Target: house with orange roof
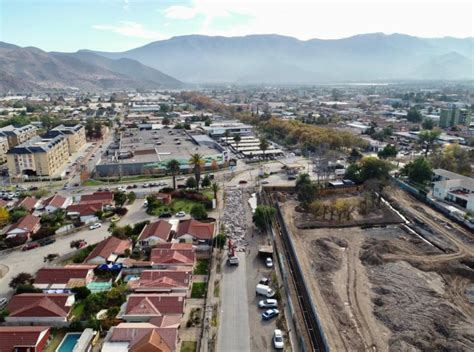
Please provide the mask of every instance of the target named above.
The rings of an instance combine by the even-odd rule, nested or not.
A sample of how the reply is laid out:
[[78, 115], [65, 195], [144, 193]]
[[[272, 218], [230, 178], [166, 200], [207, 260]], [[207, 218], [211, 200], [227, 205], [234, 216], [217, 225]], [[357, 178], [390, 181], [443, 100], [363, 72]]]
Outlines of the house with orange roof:
[[61, 326], [68, 325], [71, 317], [72, 308], [75, 302], [74, 295], [70, 294], [56, 294], [34, 293], [23, 293], [12, 297], [7, 307], [9, 314], [5, 319], [6, 323], [22, 325], [25, 324], [36, 325]]
[[32, 213], [36, 208], [38, 206], [39, 206], [40, 201], [37, 199], [33, 197], [25, 197], [17, 202], [15, 206], [16, 207], [21, 207], [25, 208], [28, 212]]
[[48, 213], [56, 212], [54, 211], [61, 209], [66, 209], [72, 202], [71, 198], [67, 198], [57, 194], [56, 194], [41, 202], [39, 208], [40, 210], [44, 210]]
[[130, 280], [128, 283], [128, 288], [136, 293], [145, 292], [154, 292], [158, 293], [161, 292], [168, 293], [172, 292], [174, 293], [187, 292], [190, 286], [191, 280], [191, 269], [185, 270], [145, 270], [140, 273], [140, 277], [138, 279]]
[[138, 246], [144, 248], [154, 247], [159, 243], [167, 242], [171, 240], [172, 230], [172, 225], [168, 222], [164, 220], [160, 220], [155, 222], [147, 224], [142, 230], [137, 240]]
[[40, 218], [33, 215], [26, 215], [18, 220], [16, 223], [11, 225], [9, 229], [5, 233], [7, 237], [21, 235], [26, 235], [28, 238], [39, 230], [41, 226], [40, 222]]
[[204, 244], [211, 245], [214, 236], [215, 230], [215, 223], [202, 222], [194, 219], [190, 219], [186, 220], [183, 220], [179, 222], [176, 233], [174, 237], [174, 242], [187, 243]]
[[46, 326], [0, 326], [0, 351], [12, 352], [22, 352], [26, 351], [33, 352], [42, 352], [47, 343], [50, 336], [50, 327]]
[[162, 243], [164, 244], [159, 244], [154, 248], [152, 250], [150, 254], [150, 260], [153, 264], [153, 268], [173, 268], [183, 266], [188, 266], [192, 268], [195, 263], [196, 255], [192, 243]]
[[103, 264], [114, 263], [119, 257], [123, 257], [127, 249], [131, 251], [133, 244], [131, 240], [123, 240], [118, 238], [114, 236], [110, 236], [99, 243], [94, 249], [87, 257], [84, 262], [91, 264], [96, 264], [98, 265]]
[[41, 268], [37, 273], [33, 284], [36, 288], [44, 290], [63, 290], [81, 286], [86, 286], [94, 280], [94, 273], [93, 269], [96, 268], [96, 265], [87, 265], [83, 264], [75, 265], [67, 265], [64, 267], [49, 267]]
[[150, 323], [122, 323], [111, 328], [105, 339], [101, 352], [176, 352], [179, 341], [177, 328], [166, 328], [158, 327]]
[[161, 318], [161, 322], [167, 320], [168, 327], [171, 321], [173, 321], [179, 326], [180, 321], [183, 314], [185, 303], [185, 293], [168, 295], [150, 293], [142, 294], [134, 294], [129, 295], [126, 302], [122, 306], [120, 311], [117, 317], [128, 322], [150, 322], [151, 319]]

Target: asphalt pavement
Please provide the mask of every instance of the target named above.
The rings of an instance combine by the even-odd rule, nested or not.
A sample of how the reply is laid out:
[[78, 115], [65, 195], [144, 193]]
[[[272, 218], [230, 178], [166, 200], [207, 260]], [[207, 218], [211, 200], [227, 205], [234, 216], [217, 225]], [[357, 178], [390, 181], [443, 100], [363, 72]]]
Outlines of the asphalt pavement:
[[239, 266], [227, 266], [223, 260], [221, 287], [222, 296], [218, 344], [217, 351], [250, 351], [250, 330], [248, 322], [246, 263], [245, 253], [236, 253], [239, 258]]

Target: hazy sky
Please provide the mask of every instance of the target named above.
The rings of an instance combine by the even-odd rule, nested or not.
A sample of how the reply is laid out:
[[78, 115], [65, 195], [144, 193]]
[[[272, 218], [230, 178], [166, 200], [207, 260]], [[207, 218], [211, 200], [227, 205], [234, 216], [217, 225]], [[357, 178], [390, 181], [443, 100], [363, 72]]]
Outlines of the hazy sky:
[[471, 0], [373, 0], [369, 1], [313, 0], [279, 0], [193, 0], [189, 1], [145, 0], [0, 0], [0, 40], [23, 46], [35, 46], [48, 51], [75, 51], [83, 48], [108, 51], [120, 51], [140, 46], [155, 40], [166, 39], [176, 35], [197, 34], [233, 36], [251, 34], [264, 34], [273, 33], [291, 36], [304, 40], [312, 38], [333, 39], [364, 33], [381, 32], [389, 34], [394, 32], [426, 37], [472, 37], [474, 28], [474, 6]]

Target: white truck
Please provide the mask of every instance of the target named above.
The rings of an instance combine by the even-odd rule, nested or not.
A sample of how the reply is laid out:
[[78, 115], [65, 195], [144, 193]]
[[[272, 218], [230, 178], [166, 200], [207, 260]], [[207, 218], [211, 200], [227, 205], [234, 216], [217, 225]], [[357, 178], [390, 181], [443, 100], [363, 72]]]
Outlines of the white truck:
[[256, 294], [259, 295], [266, 296], [264, 297], [270, 298], [274, 297], [275, 293], [269, 286], [261, 284], [257, 284], [256, 289]]

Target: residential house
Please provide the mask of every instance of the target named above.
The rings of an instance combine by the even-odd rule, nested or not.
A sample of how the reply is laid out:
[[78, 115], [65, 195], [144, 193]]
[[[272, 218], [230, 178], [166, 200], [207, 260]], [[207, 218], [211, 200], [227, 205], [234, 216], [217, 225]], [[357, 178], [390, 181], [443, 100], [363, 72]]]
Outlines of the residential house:
[[27, 125], [19, 127], [16, 127], [12, 125], [10, 125], [0, 128], [0, 136], [6, 138], [8, 142], [8, 148], [12, 148], [23, 143], [36, 136], [37, 132], [37, 128], [32, 125]]
[[34, 282], [34, 286], [45, 291], [50, 290], [68, 290], [74, 287], [86, 286], [93, 281], [94, 277], [93, 269], [97, 266], [95, 265], [89, 265], [81, 264], [79, 265], [68, 265], [64, 267], [52, 267], [42, 268], [38, 271]]
[[132, 242], [129, 240], [122, 240], [114, 236], [109, 236], [108, 238], [100, 242], [88, 256], [85, 260], [86, 263], [99, 265], [102, 264], [113, 263], [120, 257], [124, 255], [127, 249], [132, 250]]
[[166, 268], [174, 268], [182, 266], [188, 266], [192, 268], [194, 265], [196, 256], [193, 247], [192, 243], [162, 243], [164, 244], [159, 244], [154, 248], [152, 250], [150, 256], [150, 260], [153, 264], [153, 267]]
[[181, 295], [144, 294], [130, 294], [126, 302], [122, 305], [121, 310], [118, 316], [119, 318], [128, 322], [148, 322], [152, 319], [160, 318], [162, 321], [167, 320], [168, 324], [172, 321], [179, 326], [184, 309], [185, 299], [185, 293]]
[[71, 199], [63, 197], [63, 196], [57, 194], [50, 197], [41, 202], [40, 208], [48, 213], [51, 213], [56, 211], [57, 210], [62, 209], [66, 209], [71, 203]]
[[26, 215], [18, 220], [15, 224], [12, 224], [6, 233], [7, 237], [21, 235], [26, 235], [29, 239], [29, 237], [37, 232], [40, 228], [40, 218], [33, 215]]
[[25, 197], [17, 202], [16, 207], [22, 207], [24, 208], [31, 213], [34, 211], [39, 204], [39, 200], [33, 197]]
[[441, 169], [432, 170], [434, 174], [433, 183], [433, 197], [440, 200], [453, 203], [467, 211], [474, 212], [474, 178], [468, 177], [445, 170]]
[[175, 328], [162, 328], [149, 323], [120, 323], [118, 326], [112, 327], [108, 334], [102, 347], [102, 352], [172, 352], [176, 351], [178, 342], [178, 330]]
[[42, 352], [50, 336], [50, 327], [44, 326], [0, 326], [0, 352]]
[[12, 297], [7, 307], [9, 314], [5, 319], [6, 323], [19, 324], [62, 326], [67, 325], [70, 317], [72, 308], [75, 302], [74, 295], [70, 294], [56, 294], [34, 293], [23, 293]]
[[97, 212], [102, 210], [103, 203], [99, 202], [98, 203], [84, 204], [75, 204], [69, 205], [66, 209], [66, 215], [72, 219], [78, 219], [82, 222], [86, 224], [98, 221]]
[[160, 243], [168, 242], [171, 238], [172, 225], [168, 222], [164, 220], [159, 220], [159, 221], [148, 224], [143, 228], [137, 240], [140, 247], [152, 247]]
[[102, 205], [102, 209], [100, 210], [105, 210], [109, 209], [114, 206], [112, 205], [114, 204], [113, 197], [113, 193], [111, 192], [106, 191], [104, 192], [95, 192], [92, 194], [87, 195], [83, 195], [81, 196], [79, 204], [84, 205], [88, 205], [100, 203]]
[[138, 279], [130, 280], [128, 283], [128, 288], [136, 292], [171, 292], [176, 293], [183, 292], [187, 292], [190, 286], [191, 280], [191, 269], [187, 270], [145, 270], [140, 273], [140, 277]]
[[194, 219], [180, 221], [175, 235], [174, 240], [178, 242], [194, 243], [201, 244], [206, 244], [211, 245], [214, 234], [215, 228], [215, 223], [206, 223], [198, 221]]
[[161, 201], [164, 205], [169, 205], [171, 203], [172, 199], [172, 198], [171, 194], [167, 193], [160, 193], [162, 192], [155, 194], [156, 198]]

